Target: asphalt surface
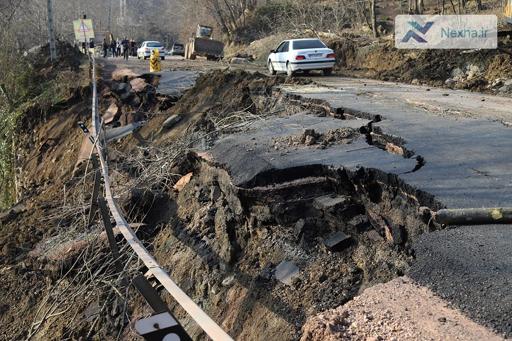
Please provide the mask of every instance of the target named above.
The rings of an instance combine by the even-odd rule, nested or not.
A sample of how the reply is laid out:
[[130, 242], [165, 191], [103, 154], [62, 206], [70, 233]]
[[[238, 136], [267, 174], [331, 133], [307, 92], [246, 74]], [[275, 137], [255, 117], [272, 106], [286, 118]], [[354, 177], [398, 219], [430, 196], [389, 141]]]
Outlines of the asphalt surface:
[[[418, 189], [431, 194], [440, 202], [450, 208], [497, 207], [512, 207], [512, 129], [500, 122], [498, 117], [508, 116], [512, 119], [512, 99], [485, 95], [486, 101], [482, 102], [482, 94], [444, 89], [427, 91], [428, 88], [374, 81], [337, 78], [329, 79], [328, 87], [286, 87], [286, 91], [303, 97], [324, 100], [333, 107], [342, 109], [357, 116], [381, 115], [383, 120], [373, 126], [380, 128], [384, 134], [399, 137], [405, 141], [404, 147], [416, 154], [422, 156], [426, 163], [419, 171], [400, 175], [401, 179]], [[368, 163], [372, 161], [362, 156], [360, 160], [361, 166], [368, 167]], [[381, 167], [387, 168], [384, 161]]]
[[507, 225], [495, 226], [468, 226], [450, 230], [446, 230], [422, 235], [415, 244], [416, 260], [410, 272], [409, 276], [419, 283], [429, 287], [440, 296], [453, 304], [475, 320], [508, 337], [512, 336], [512, 267], [511, 226]]

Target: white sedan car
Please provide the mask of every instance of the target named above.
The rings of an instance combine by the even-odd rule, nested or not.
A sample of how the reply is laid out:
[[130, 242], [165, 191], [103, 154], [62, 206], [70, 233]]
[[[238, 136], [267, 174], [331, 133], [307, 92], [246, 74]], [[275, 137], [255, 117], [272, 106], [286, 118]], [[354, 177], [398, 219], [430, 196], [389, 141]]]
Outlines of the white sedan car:
[[333, 50], [328, 48], [321, 40], [314, 38], [306, 39], [294, 39], [281, 42], [275, 50], [271, 50], [267, 63], [269, 72], [273, 75], [281, 71], [287, 73], [290, 77], [297, 71], [302, 71], [307, 74], [310, 70], [322, 70], [325, 75], [330, 75], [335, 64], [336, 56]]
[[165, 58], [166, 52], [164, 47], [163, 44], [157, 41], [144, 41], [141, 45], [137, 50], [137, 58], [140, 59], [148, 59], [151, 55], [152, 50], [156, 48], [158, 49], [162, 60], [166, 59]]

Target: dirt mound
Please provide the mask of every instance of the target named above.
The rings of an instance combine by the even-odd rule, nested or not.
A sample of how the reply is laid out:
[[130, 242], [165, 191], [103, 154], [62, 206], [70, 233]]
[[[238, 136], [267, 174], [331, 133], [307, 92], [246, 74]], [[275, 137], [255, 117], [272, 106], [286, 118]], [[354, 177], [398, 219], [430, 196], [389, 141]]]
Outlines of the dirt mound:
[[201, 75], [198, 80], [195, 87], [188, 91], [178, 105], [179, 110], [191, 112], [204, 111], [205, 109], [223, 112], [234, 111], [245, 109], [253, 112], [257, 109], [255, 104], [251, 97], [256, 95], [267, 96], [271, 96], [274, 87], [281, 84], [300, 84], [311, 83], [307, 79], [293, 78], [288, 78], [284, 76], [269, 77], [258, 72], [252, 73], [240, 70], [231, 71], [217, 70]]
[[301, 340], [374, 340], [465, 340], [502, 340], [502, 338], [465, 317], [461, 312], [448, 307], [448, 303], [434, 295], [429, 289], [419, 286], [406, 277], [396, 279], [384, 284], [379, 284], [366, 290], [352, 301], [341, 307], [324, 312], [308, 320], [302, 329], [303, 333]]
[[[389, 81], [397, 81], [418, 84], [425, 84], [437, 86], [444, 86], [481, 91], [486, 91], [496, 79], [507, 79], [512, 77], [511, 59], [510, 55], [499, 50], [477, 50], [473, 51], [453, 50], [400, 50], [395, 48], [392, 40], [388, 39], [377, 41], [364, 37], [351, 35], [338, 39], [330, 40], [328, 45], [336, 51], [338, 59], [338, 70], [345, 75], [373, 78]], [[461, 70], [471, 70], [478, 70], [453, 81], [453, 75]], [[509, 47], [511, 41], [505, 40], [500, 41], [500, 48], [505, 49]]]

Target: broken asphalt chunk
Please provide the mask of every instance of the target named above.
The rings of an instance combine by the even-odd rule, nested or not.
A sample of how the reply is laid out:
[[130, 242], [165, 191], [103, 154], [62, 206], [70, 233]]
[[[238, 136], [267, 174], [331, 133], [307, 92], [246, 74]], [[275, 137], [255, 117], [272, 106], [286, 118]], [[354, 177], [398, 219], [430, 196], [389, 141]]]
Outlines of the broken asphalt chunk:
[[299, 269], [293, 262], [287, 261], [283, 261], [276, 267], [274, 275], [277, 280], [287, 285], [292, 285], [294, 279], [298, 277], [299, 275]]
[[320, 210], [324, 210], [324, 211], [332, 209], [336, 209], [339, 205], [344, 205], [350, 202], [350, 198], [349, 198], [345, 196], [338, 196], [328, 195], [326, 196], [318, 197], [314, 199], [313, 204], [314, 207]]
[[405, 241], [404, 230], [402, 226], [392, 226], [386, 225], [384, 230], [385, 232], [386, 239], [390, 242], [394, 243], [395, 244], [403, 244]]
[[140, 78], [136, 78], [132, 80], [131, 79], [130, 84], [132, 89], [137, 93], [144, 92], [149, 85], [144, 79]]
[[325, 246], [331, 250], [333, 251], [340, 250], [348, 246], [351, 237], [340, 231], [338, 231], [326, 239], [324, 241]]
[[304, 219], [300, 219], [295, 223], [294, 228], [294, 234], [297, 240], [300, 240], [303, 234], [305, 225], [305, 221]]

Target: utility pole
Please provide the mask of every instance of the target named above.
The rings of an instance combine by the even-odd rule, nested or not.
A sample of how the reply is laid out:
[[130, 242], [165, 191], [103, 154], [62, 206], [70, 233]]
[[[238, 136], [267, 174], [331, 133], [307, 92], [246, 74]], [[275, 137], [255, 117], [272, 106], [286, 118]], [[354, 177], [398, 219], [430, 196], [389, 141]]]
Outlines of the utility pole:
[[110, 33], [112, 33], [111, 29], [111, 25], [112, 9], [112, 0], [109, 0], [108, 18], [108, 24], [107, 31]]
[[57, 60], [57, 56], [55, 37], [54, 29], [53, 14], [53, 0], [47, 0], [48, 22], [49, 45], [50, 49], [50, 58], [52, 62]]

